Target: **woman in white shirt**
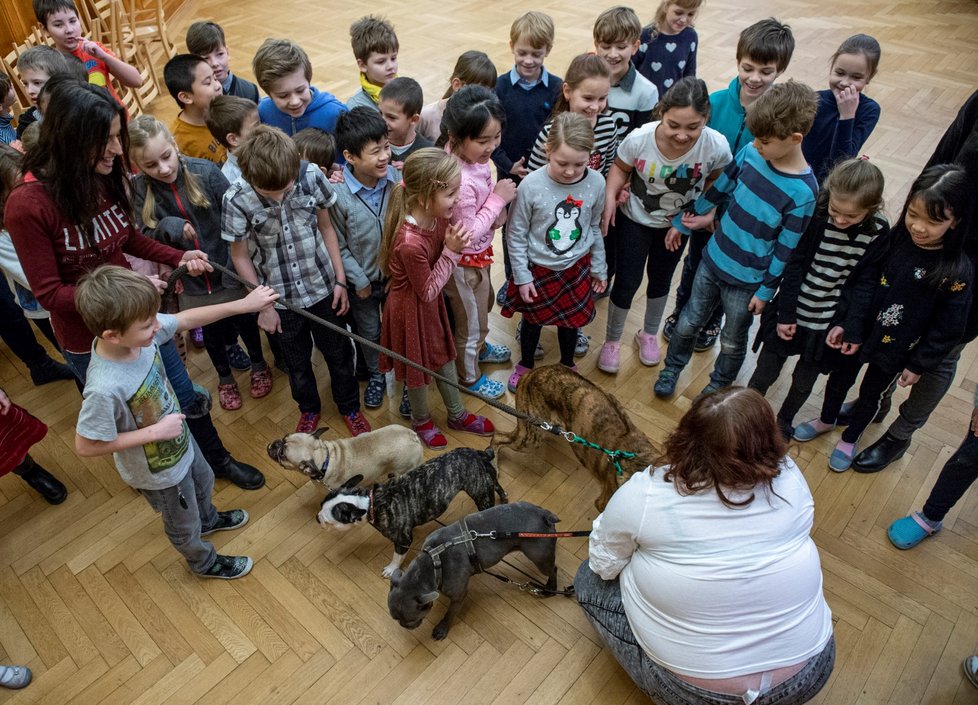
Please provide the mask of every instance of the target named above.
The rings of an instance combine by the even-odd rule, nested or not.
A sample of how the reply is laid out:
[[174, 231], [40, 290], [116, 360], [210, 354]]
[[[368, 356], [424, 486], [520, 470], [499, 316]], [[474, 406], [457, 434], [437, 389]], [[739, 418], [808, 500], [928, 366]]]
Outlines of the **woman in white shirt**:
[[788, 455], [769, 404], [755, 390], [728, 388], [697, 400], [665, 443], [664, 466], [635, 474], [612, 498], [605, 511], [594, 520], [588, 561], [583, 562], [575, 581], [576, 595], [586, 614], [628, 674], [644, 692], [669, 705], [707, 705], [732, 703], [793, 705], [809, 701], [826, 683], [834, 665], [835, 650], [830, 611], [823, 595], [819, 557], [812, 538], [813, 500], [803, 475]]

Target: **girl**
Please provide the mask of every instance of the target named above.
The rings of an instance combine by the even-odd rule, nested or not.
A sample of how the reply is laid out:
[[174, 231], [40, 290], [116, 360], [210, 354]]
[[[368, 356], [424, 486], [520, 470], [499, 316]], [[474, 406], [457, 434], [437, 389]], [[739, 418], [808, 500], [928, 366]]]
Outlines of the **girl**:
[[3, 390], [0, 388], [0, 477], [12, 471], [23, 479], [27, 484], [40, 493], [49, 504], [56, 505], [61, 503], [67, 498], [67, 490], [63, 484], [32, 458], [29, 449], [47, 435], [47, 426], [18, 405], [12, 403]]
[[941, 362], [962, 336], [971, 299], [972, 265], [962, 252], [971, 188], [965, 170], [958, 166], [940, 165], [925, 170], [912, 185], [901, 219], [874, 262], [867, 255], [866, 264], [843, 295], [839, 323], [828, 330], [827, 345], [850, 357], [859, 352], [858, 362], [840, 367], [829, 376], [820, 417], [798, 426], [793, 438], [804, 442], [833, 429], [846, 393], [857, 377], [860, 362], [869, 362], [849, 424], [828, 460], [830, 469], [841, 473], [850, 467], [859, 437], [876, 414], [883, 394], [894, 379], [902, 387], [913, 385], [921, 375]]
[[[710, 116], [709, 94], [704, 80], [688, 77], [682, 79], [666, 92], [654, 111], [655, 120], [632, 132], [621, 144], [607, 183], [602, 229], [605, 233], [612, 224], [616, 227], [617, 271], [609, 305], [606, 338], [599, 355], [598, 368], [612, 374], [619, 372], [620, 342], [631, 303], [646, 270], [648, 275], [644, 326], [635, 336], [641, 362], [648, 366], [658, 364], [660, 356], [656, 338], [675, 269], [683, 250], [678, 234], [669, 225], [722, 171], [732, 158], [727, 142], [719, 132], [705, 126]], [[628, 182], [631, 186], [628, 198], [616, 215], [618, 194]]]
[[660, 97], [682, 78], [695, 76], [698, 36], [693, 26], [695, 18], [704, 0], [662, 0], [651, 23], [641, 32], [639, 49], [632, 58], [637, 70], [657, 87]]
[[586, 117], [593, 132], [594, 144], [590, 152], [588, 166], [606, 177], [613, 162], [617, 148], [617, 128], [614, 120], [606, 110], [611, 78], [610, 71], [605, 61], [594, 54], [583, 54], [574, 58], [568, 68], [551, 120], [546, 123], [537, 137], [528, 164], [528, 169], [532, 172], [548, 163], [549, 157], [547, 150], [548, 137], [554, 118], [565, 112], [577, 113]]
[[820, 372], [828, 372], [840, 359], [825, 344], [825, 334], [834, 318], [846, 283], [864, 255], [878, 241], [882, 243], [888, 231], [888, 225], [882, 213], [884, 180], [881, 171], [866, 159], [850, 159], [835, 167], [821, 186], [816, 214], [788, 263], [777, 295], [764, 312], [755, 347], [764, 340], [755, 371], [748, 385], [764, 395], [775, 381], [788, 357], [799, 356], [792, 375], [792, 383], [778, 413], [778, 425], [786, 439], [792, 438], [794, 417], [807, 399]]
[[425, 105], [421, 112], [417, 131], [435, 143], [441, 138], [441, 120], [449, 98], [463, 86], [472, 84], [482, 86], [494, 90], [496, 85], [497, 77], [496, 67], [486, 54], [480, 51], [469, 50], [459, 56], [452, 73], [448, 87], [441, 100]]
[[[214, 262], [229, 263], [227, 243], [221, 238], [220, 204], [229, 185], [220, 168], [206, 160], [182, 157], [168, 128], [151, 115], [142, 115], [131, 122], [128, 128], [131, 160], [141, 173], [133, 177], [133, 208], [142, 231], [156, 240], [180, 249], [202, 249]], [[269, 394], [272, 387], [271, 373], [264, 361], [256, 315], [241, 314], [204, 326], [204, 344], [218, 375], [218, 394], [220, 406], [227, 411], [241, 408], [242, 400], [232, 373], [226, 343], [240, 335], [246, 346], [251, 363], [250, 396], [257, 399]], [[219, 274], [213, 273], [197, 278], [184, 280], [184, 290], [179, 299], [180, 307], [184, 309], [234, 300], [244, 295], [244, 289], [231, 280], [224, 282]]]
[[[455, 350], [441, 291], [461, 258], [461, 252], [471, 239], [465, 228], [448, 223], [458, 197], [461, 178], [459, 161], [436, 148], [424, 148], [410, 155], [405, 162], [402, 185], [393, 190], [385, 222], [384, 236], [379, 255], [380, 267], [389, 278], [389, 293], [382, 319], [381, 345], [394, 351], [454, 382], [456, 378], [454, 360]], [[427, 375], [381, 353], [380, 371], [393, 370], [395, 378], [405, 382], [409, 399], [413, 428], [427, 448], [444, 449], [448, 440], [433, 423], [428, 406], [427, 386], [430, 380]], [[447, 408], [449, 428], [484, 436], [492, 436], [495, 427], [487, 418], [467, 412], [456, 388], [439, 381], [437, 386]]]
[[819, 106], [813, 126], [804, 139], [802, 146], [804, 155], [820, 183], [837, 161], [857, 155], [879, 121], [880, 105], [862, 93], [877, 72], [881, 51], [879, 43], [870, 35], [856, 34], [845, 40], [830, 59], [829, 89], [819, 91]]
[[535, 352], [543, 325], [556, 325], [562, 365], [575, 370], [574, 357], [579, 328], [593, 320], [595, 314], [592, 293], [605, 291], [607, 274], [603, 240], [599, 229], [605, 196], [605, 183], [600, 174], [588, 167], [595, 137], [588, 119], [571, 111], [555, 116], [547, 136], [548, 167], [530, 173], [520, 184], [509, 224], [510, 254], [514, 279], [509, 283], [502, 314], [510, 318], [514, 311], [522, 311], [521, 358], [507, 382], [509, 390], [515, 392], [521, 377], [534, 366]]
[[470, 233], [470, 241], [461, 253], [462, 257], [445, 288], [455, 323], [456, 366], [460, 382], [472, 391], [493, 399], [503, 395], [504, 385], [480, 372], [480, 363], [504, 363], [510, 361], [511, 351], [506, 346], [487, 343], [488, 315], [493, 303], [494, 293], [490, 278], [493, 233], [504, 217], [506, 207], [516, 196], [516, 187], [512, 179], [502, 179], [493, 185], [489, 161], [500, 140], [505, 113], [494, 92], [482, 86], [464, 86], [449, 99], [442, 120], [445, 133], [439, 140], [458, 159], [461, 169], [461, 182], [457, 204], [452, 212], [451, 224], [462, 227]]

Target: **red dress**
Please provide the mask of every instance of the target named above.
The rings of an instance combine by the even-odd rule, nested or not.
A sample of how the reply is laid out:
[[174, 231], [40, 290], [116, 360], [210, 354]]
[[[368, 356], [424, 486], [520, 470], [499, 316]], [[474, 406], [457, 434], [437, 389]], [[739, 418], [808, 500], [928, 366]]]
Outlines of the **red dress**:
[[[390, 279], [388, 296], [382, 318], [381, 344], [411, 360], [435, 371], [456, 357], [454, 340], [450, 328], [445, 304], [441, 292], [460, 259], [460, 255], [444, 247], [444, 236], [448, 221], [438, 220], [434, 231], [427, 231], [406, 220], [397, 234], [389, 258]], [[393, 369], [396, 380], [405, 380], [408, 388], [417, 388], [427, 385], [432, 380], [429, 376], [382, 353], [380, 357], [380, 370], [384, 372]]]
[[47, 432], [47, 426], [20, 407], [13, 403], [6, 414], [0, 414], [0, 476], [7, 474], [21, 463], [33, 445], [43, 439]]

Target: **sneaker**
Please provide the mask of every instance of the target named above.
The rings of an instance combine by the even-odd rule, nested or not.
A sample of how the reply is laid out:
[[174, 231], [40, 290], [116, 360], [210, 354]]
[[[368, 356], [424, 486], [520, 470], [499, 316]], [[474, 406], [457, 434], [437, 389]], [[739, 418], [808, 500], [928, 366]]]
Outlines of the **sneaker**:
[[[542, 359], [545, 355], [545, 351], [541, 344], [538, 342], [534, 352], [534, 359]], [[520, 343], [521, 335], [522, 319], [517, 325], [515, 336], [515, 340]]]
[[704, 328], [700, 331], [694, 344], [694, 352], [702, 352], [708, 350], [714, 346], [721, 332], [721, 328], [718, 324]]
[[407, 389], [405, 386], [398, 410], [399, 414], [404, 418], [411, 419], [411, 407]]
[[516, 363], [516, 365], [513, 372], [508, 379], [507, 387], [511, 393], [516, 393], [519, 382], [523, 375], [531, 371], [532, 368], [528, 368]]
[[364, 405], [368, 408], [373, 409], [382, 406], [385, 393], [386, 385], [385, 376], [379, 374], [372, 374], [367, 383], [364, 393]]
[[915, 511], [908, 516], [894, 521], [889, 527], [887, 533], [889, 539], [894, 546], [902, 550], [906, 550], [915, 547], [926, 538], [940, 531], [942, 527], [942, 522], [931, 523], [921, 513]]
[[216, 558], [215, 562], [207, 572], [199, 574], [201, 578], [213, 578], [227, 580], [231, 580], [243, 577], [249, 573], [253, 566], [253, 562], [251, 558], [246, 556], [224, 556], [219, 554]]
[[247, 511], [243, 509], [234, 509], [227, 511], [218, 511], [218, 522], [211, 529], [202, 529], [199, 535], [204, 536], [221, 531], [228, 531], [237, 529], [248, 523], [249, 519], [249, 515]]
[[499, 289], [496, 295], [496, 302], [500, 307], [504, 306], [507, 292], [508, 288], [508, 282], [504, 282], [502, 286]]
[[249, 357], [239, 345], [236, 343], [226, 348], [230, 364], [233, 369], [240, 371], [249, 370], [251, 367], [251, 361]]
[[504, 394], [505, 388], [502, 383], [492, 379], [483, 374], [473, 385], [467, 387], [469, 390], [489, 399], [498, 399]]
[[11, 689], [21, 689], [29, 685], [32, 679], [32, 673], [30, 669], [25, 666], [14, 666], [0, 666], [0, 687]]
[[793, 438], [800, 442], [807, 442], [834, 429], [834, 425], [824, 430], [818, 430], [813, 423], [819, 420], [814, 418], [811, 421], [805, 422], [795, 427]]
[[697, 397], [697, 399], [701, 397], [707, 396], [714, 393], [718, 391], [728, 385], [723, 385], [718, 383], [711, 380], [701, 391]]
[[478, 357], [478, 363], [498, 364], [510, 362], [512, 353], [510, 348], [504, 345], [494, 344], [486, 342]]
[[241, 408], [242, 404], [242, 399], [237, 384], [232, 382], [228, 384], [219, 384], [218, 388], [219, 404], [222, 409], [227, 410], [236, 410]]
[[664, 322], [662, 332], [662, 336], [666, 343], [670, 341], [678, 321], [678, 313], [674, 312], [667, 317]]
[[658, 364], [660, 360], [660, 353], [656, 338], [657, 337], [640, 330], [635, 335], [635, 341], [638, 346], [639, 352], [639, 358], [642, 364], [646, 366], [654, 366]]
[[254, 399], [262, 398], [268, 395], [272, 391], [273, 381], [271, 372], [267, 367], [263, 369], [251, 372], [250, 383], [250, 396]]
[[838, 473], [844, 472], [850, 469], [855, 455], [855, 447], [850, 455], [836, 446], [830, 455], [828, 462], [829, 469]]
[[295, 433], [313, 433], [318, 427], [321, 416], [319, 412], [302, 412], [298, 423], [295, 429]]
[[197, 327], [190, 331], [190, 338], [192, 343], [194, 347], [198, 349], [202, 349], [205, 345], [204, 340], [204, 336], [203, 331], [201, 327]]
[[662, 398], [671, 397], [675, 392], [678, 379], [678, 374], [668, 368], [661, 371], [654, 385], [653, 389], [655, 396]]
[[345, 423], [352, 436], [355, 437], [371, 431], [371, 426], [360, 409], [343, 416], [343, 417]]
[[965, 658], [962, 664], [962, 667], [966, 676], [971, 684], [977, 688], [978, 688], [978, 655], [972, 655]]
[[436, 450], [444, 449], [448, 444], [447, 440], [441, 431], [433, 423], [430, 417], [422, 422], [418, 422], [412, 421], [412, 427], [425, 447]]
[[577, 339], [574, 353], [576, 357], [580, 357], [586, 355], [589, 349], [590, 336], [585, 335], [581, 329], [578, 329], [577, 334]]
[[602, 346], [600, 351], [597, 365], [598, 369], [610, 374], [615, 374], [619, 371], [620, 365], [620, 352], [621, 346], [620, 341], [606, 341]]
[[490, 420], [484, 416], [467, 413], [463, 416], [455, 419], [449, 418], [448, 425], [451, 429], [482, 436], [492, 436], [495, 430], [494, 426]]

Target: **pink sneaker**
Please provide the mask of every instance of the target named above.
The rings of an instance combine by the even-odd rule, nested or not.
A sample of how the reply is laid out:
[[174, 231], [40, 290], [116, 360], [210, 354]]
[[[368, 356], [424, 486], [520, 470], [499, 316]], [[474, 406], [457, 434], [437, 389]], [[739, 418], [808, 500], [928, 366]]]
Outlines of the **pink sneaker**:
[[640, 330], [635, 334], [635, 341], [639, 349], [639, 358], [642, 364], [646, 366], [656, 366], [660, 361], [660, 353], [657, 342], [656, 336], [648, 334]]
[[511, 393], [515, 393], [520, 380], [522, 376], [531, 371], [532, 368], [525, 367], [517, 363], [513, 372], [508, 379], [507, 388]]
[[620, 350], [621, 346], [620, 341], [606, 341], [601, 348], [597, 365], [599, 369], [607, 373], [612, 374], [618, 373], [620, 365]]

